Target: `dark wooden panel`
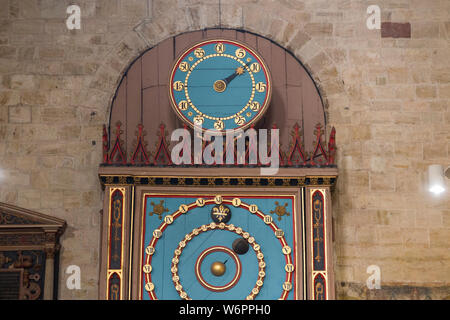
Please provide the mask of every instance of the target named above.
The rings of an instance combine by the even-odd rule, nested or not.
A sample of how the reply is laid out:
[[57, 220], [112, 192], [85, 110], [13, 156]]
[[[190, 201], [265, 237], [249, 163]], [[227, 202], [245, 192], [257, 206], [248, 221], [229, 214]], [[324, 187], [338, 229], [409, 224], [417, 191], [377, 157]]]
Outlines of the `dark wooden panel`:
[[[265, 127], [268, 128], [275, 124], [280, 130], [280, 142], [285, 141], [288, 137], [288, 133], [290, 129], [286, 125], [286, 117], [287, 119], [286, 110], [287, 102], [286, 87], [273, 87], [272, 94], [272, 98], [271, 103], [267, 111]], [[287, 143], [284, 144], [287, 145]]]
[[303, 107], [302, 100], [302, 92], [301, 87], [291, 86], [287, 86], [287, 101], [288, 105], [287, 112], [287, 119], [294, 120], [298, 121], [300, 126], [301, 125], [302, 119], [302, 111]]
[[[160, 89], [158, 85], [157, 87], [151, 87], [143, 90], [143, 123], [146, 133], [145, 140], [148, 143], [147, 148], [148, 152], [153, 151], [156, 140], [156, 133], [158, 132], [158, 128], [161, 121], [160, 111], [159, 104], [159, 93]], [[165, 112], [170, 112], [169, 110]]]
[[273, 85], [281, 87], [286, 85], [286, 51], [282, 48], [276, 45], [271, 44], [271, 59], [269, 65], [270, 70], [271, 70]]
[[183, 52], [190, 47], [204, 38], [204, 32], [202, 31], [193, 31], [195, 32], [185, 33], [175, 37], [175, 58], [176, 58]]
[[23, 269], [21, 270], [16, 269], [14, 270], [4, 269], [0, 269], [0, 300], [18, 300], [22, 297], [20, 297], [21, 290]]
[[236, 30], [228, 29], [224, 29], [222, 32], [222, 37], [226, 38], [227, 39], [236, 39]]
[[138, 123], [141, 123], [142, 119], [142, 113], [141, 80], [142, 60], [140, 57], [130, 68], [128, 72], [127, 79], [126, 102], [126, 111], [127, 115], [126, 130], [126, 150], [129, 156], [132, 151], [133, 143], [136, 139], [136, 135], [135, 134]]
[[246, 33], [245, 31], [237, 30], [236, 33], [236, 38], [238, 41], [245, 42], [245, 37]]
[[256, 41], [256, 48], [263, 58], [266, 63], [270, 66], [270, 65], [272, 61], [272, 43], [268, 40], [265, 38], [257, 38]]
[[142, 57], [142, 87], [145, 88], [158, 85], [158, 65], [157, 54], [158, 50], [152, 49], [145, 53]]
[[256, 35], [249, 33], [245, 33], [245, 37], [244, 40], [246, 44], [253, 48], [257, 48], [257, 39]]
[[314, 129], [317, 123], [321, 123], [324, 127], [324, 112], [319, 95], [315, 86], [308, 74], [303, 70], [302, 89], [303, 112], [304, 124], [304, 141], [306, 150], [311, 150], [315, 139], [314, 136]]
[[288, 85], [297, 86], [301, 86], [303, 81], [303, 77], [306, 72], [303, 67], [292, 55], [288, 54], [286, 54], [286, 81]]
[[207, 30], [206, 31], [206, 38], [221, 37], [222, 35], [222, 30], [220, 29], [209, 29]]
[[158, 81], [159, 85], [167, 85], [168, 83], [169, 74], [174, 57], [174, 42], [173, 38], [169, 38], [160, 43], [157, 47], [158, 53]]
[[[170, 104], [168, 96], [168, 86], [159, 86], [159, 109], [160, 119], [159, 123], [163, 122], [166, 126], [167, 131], [171, 134], [173, 130], [181, 127], [179, 124], [178, 119]], [[170, 136], [167, 138], [170, 139]]]
[[112, 106], [111, 115], [111, 120], [110, 125], [111, 127], [110, 134], [112, 138], [112, 144], [114, 141], [115, 137], [114, 133], [116, 126], [117, 121], [120, 121], [124, 127], [126, 124], [126, 87], [127, 77], [125, 76], [122, 81], [117, 91], [117, 93]]

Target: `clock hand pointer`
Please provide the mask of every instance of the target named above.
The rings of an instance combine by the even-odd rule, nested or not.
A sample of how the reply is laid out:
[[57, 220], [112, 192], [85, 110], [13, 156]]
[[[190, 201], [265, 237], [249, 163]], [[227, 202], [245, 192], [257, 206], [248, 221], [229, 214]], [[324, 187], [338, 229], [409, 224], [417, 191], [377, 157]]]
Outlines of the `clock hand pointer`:
[[249, 63], [248, 63], [243, 67], [239, 67], [235, 70], [235, 72], [223, 80], [227, 85], [234, 79], [238, 76], [244, 74], [245, 72], [245, 67], [248, 67]]

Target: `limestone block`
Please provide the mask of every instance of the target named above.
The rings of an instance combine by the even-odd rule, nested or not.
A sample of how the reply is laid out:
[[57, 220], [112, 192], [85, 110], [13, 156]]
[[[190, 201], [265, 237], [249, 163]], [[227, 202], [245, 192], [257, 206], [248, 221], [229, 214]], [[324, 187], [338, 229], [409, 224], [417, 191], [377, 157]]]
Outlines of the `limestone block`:
[[9, 85], [11, 89], [28, 89], [28, 90], [32, 89], [36, 87], [36, 84], [35, 77], [31, 75], [12, 75], [10, 79], [10, 83]]
[[434, 86], [421, 85], [416, 87], [416, 94], [418, 98], [426, 99], [435, 98], [436, 96], [436, 87]]
[[32, 114], [31, 107], [29, 106], [25, 106], [20, 105], [16, 106], [9, 106], [8, 109], [8, 122], [11, 123], [20, 123], [24, 124], [27, 123], [31, 123], [32, 119]]
[[24, 34], [28, 35], [33, 34], [38, 34], [43, 33], [44, 29], [44, 21], [39, 19], [24, 19], [22, 20], [16, 20], [12, 22], [12, 30], [17, 34]]
[[0, 59], [12, 59], [16, 57], [17, 48], [16, 47], [0, 45]]
[[416, 247], [420, 245], [422, 245], [425, 247], [429, 247], [430, 242], [429, 235], [429, 230], [426, 228], [422, 228], [418, 227], [420, 228], [404, 228], [402, 231], [403, 240], [404, 246], [409, 247]]
[[307, 23], [304, 28], [306, 33], [307, 33], [313, 37], [316, 37], [331, 36], [333, 32], [333, 24], [329, 23], [325, 23], [311, 22], [312, 23]]
[[8, 90], [2, 90], [0, 93], [0, 105], [3, 106], [9, 106], [16, 105], [20, 103], [20, 98], [19, 93], [18, 91]]
[[39, 209], [41, 206], [41, 194], [39, 190], [34, 190], [30, 189], [30, 190], [23, 188], [25, 189], [20, 189], [18, 192], [18, 200], [17, 202], [18, 206], [29, 209]]
[[448, 248], [448, 242], [450, 238], [450, 229], [446, 228], [432, 228], [434, 229], [430, 229], [430, 246], [433, 247], [444, 247]]
[[386, 170], [382, 173], [370, 173], [370, 191], [381, 191], [385, 192], [394, 191], [395, 189], [395, 178], [392, 173]]

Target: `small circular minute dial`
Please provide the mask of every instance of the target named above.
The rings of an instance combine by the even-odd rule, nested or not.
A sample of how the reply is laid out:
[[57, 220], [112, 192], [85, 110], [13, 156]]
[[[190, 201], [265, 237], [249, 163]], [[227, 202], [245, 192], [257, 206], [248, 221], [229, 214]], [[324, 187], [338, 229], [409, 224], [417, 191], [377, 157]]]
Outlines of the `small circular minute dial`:
[[179, 117], [191, 127], [200, 126], [204, 130], [212, 130], [220, 132], [229, 129], [245, 129], [260, 118], [266, 110], [270, 102], [272, 86], [269, 70], [261, 57], [256, 51], [241, 43], [233, 40], [215, 39], [198, 43], [181, 54], [171, 70], [169, 88], [169, 95], [172, 106]]

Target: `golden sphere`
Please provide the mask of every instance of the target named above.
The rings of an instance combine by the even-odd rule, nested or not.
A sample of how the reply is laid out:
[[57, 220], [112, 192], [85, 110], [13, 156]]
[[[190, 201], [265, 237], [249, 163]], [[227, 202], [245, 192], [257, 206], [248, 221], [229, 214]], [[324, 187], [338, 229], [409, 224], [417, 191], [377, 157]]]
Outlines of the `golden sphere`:
[[224, 263], [216, 261], [217, 262], [212, 263], [211, 266], [211, 271], [213, 275], [217, 276], [221, 276], [225, 273], [226, 269], [226, 267]]

